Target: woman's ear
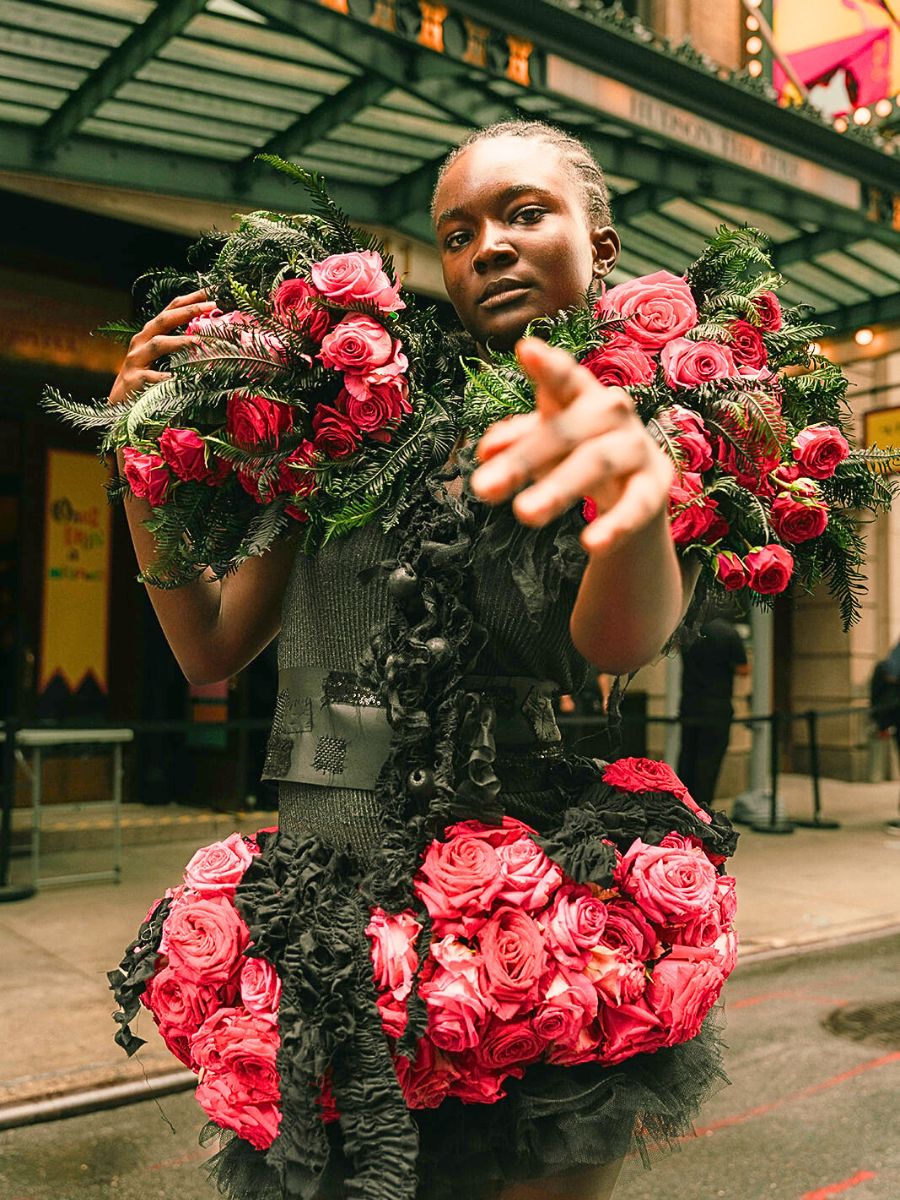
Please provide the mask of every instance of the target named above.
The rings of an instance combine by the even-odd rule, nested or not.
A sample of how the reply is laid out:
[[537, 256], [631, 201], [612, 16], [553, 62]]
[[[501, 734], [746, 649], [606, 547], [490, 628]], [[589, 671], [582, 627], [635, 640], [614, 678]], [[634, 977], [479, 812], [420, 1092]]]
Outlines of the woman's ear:
[[591, 232], [593, 262], [592, 271], [594, 282], [601, 280], [613, 270], [619, 258], [621, 247], [620, 239], [615, 229], [611, 226], [595, 227]]

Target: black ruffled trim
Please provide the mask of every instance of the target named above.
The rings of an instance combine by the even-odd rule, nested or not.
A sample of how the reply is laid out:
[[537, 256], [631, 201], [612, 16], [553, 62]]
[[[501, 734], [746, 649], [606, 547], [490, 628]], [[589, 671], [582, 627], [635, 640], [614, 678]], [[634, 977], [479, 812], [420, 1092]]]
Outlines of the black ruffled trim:
[[109, 984], [120, 1011], [113, 1013], [113, 1018], [119, 1026], [114, 1041], [124, 1049], [127, 1055], [131, 1056], [146, 1042], [131, 1032], [129, 1024], [140, 1010], [140, 998], [155, 972], [158, 948], [161, 940], [164, 924], [170, 908], [170, 900], [164, 899], [158, 902], [146, 921], [141, 925], [137, 938], [129, 945], [117, 969], [107, 973]]

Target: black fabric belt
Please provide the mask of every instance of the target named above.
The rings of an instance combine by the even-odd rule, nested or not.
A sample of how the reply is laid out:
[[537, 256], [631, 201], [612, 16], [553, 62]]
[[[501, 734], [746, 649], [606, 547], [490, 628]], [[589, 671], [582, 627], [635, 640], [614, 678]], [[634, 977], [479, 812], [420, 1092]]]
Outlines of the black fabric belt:
[[[353, 789], [373, 790], [392, 741], [386, 710], [374, 693], [360, 686], [353, 673], [299, 667], [280, 670], [277, 706], [263, 771], [262, 778]], [[463, 681], [465, 690], [488, 698], [496, 715], [493, 732], [500, 760], [526, 760], [531, 756], [554, 756], [562, 740], [551, 701], [560, 688], [553, 681], [522, 676], [469, 675]]]

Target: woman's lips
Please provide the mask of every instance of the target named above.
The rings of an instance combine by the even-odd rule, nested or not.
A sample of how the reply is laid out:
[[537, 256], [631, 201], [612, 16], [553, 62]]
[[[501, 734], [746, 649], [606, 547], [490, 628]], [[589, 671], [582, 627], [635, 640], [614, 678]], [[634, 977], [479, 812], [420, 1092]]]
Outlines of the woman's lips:
[[512, 285], [478, 302], [479, 307], [486, 309], [495, 309], [514, 302], [522, 298], [530, 289], [530, 285], [522, 284], [518, 285]]

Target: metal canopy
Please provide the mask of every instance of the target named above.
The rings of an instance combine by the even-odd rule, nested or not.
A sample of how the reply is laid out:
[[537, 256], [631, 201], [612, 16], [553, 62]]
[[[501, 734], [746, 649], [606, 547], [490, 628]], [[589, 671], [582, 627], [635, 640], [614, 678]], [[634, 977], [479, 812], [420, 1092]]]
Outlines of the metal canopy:
[[807, 301], [841, 331], [900, 319], [900, 162], [885, 150], [774, 105], [746, 80], [723, 78], [698, 56], [658, 45], [639, 27], [593, 0], [451, 0], [451, 7], [410, 0], [0, 0], [0, 170], [250, 207], [295, 208], [304, 199], [296, 188], [253, 160], [259, 152], [276, 153], [324, 173], [351, 218], [431, 242], [428, 208], [442, 156], [473, 127], [512, 117], [541, 117], [571, 130], [588, 142], [607, 172], [624, 249], [614, 282], [664, 267], [679, 271], [721, 222], [754, 224], [770, 235], [789, 301]]

